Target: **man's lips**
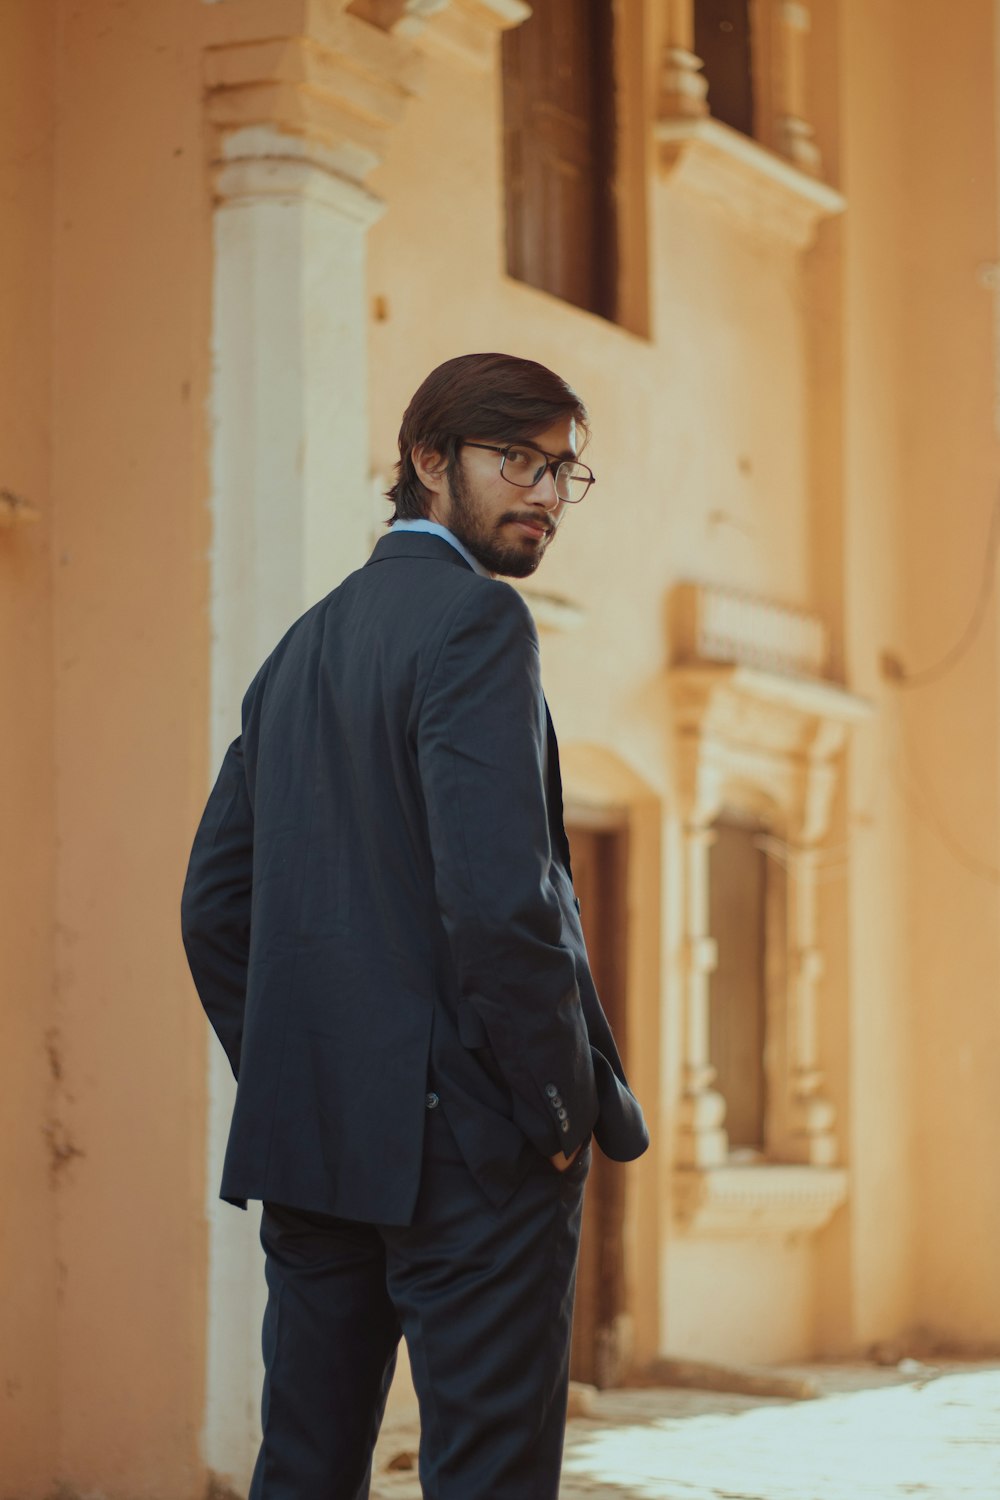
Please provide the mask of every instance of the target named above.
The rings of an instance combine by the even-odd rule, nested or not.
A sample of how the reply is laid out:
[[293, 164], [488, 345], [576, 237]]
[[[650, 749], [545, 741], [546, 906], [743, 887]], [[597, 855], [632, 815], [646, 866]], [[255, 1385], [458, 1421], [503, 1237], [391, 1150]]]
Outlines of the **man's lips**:
[[526, 534], [536, 539], [546, 538], [552, 535], [554, 528], [548, 523], [529, 519], [512, 517], [508, 523], [516, 526]]

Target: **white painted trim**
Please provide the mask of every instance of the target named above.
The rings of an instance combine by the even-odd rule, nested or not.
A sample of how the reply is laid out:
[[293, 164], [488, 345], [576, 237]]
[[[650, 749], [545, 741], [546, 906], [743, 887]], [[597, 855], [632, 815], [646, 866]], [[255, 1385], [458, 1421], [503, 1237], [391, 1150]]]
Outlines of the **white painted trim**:
[[217, 169], [215, 182], [218, 195], [229, 203], [279, 202], [294, 205], [309, 201], [332, 209], [346, 218], [366, 228], [376, 221], [385, 209], [382, 201], [356, 183], [295, 156], [229, 160]]
[[[227, 745], [239, 731], [241, 698], [259, 665], [293, 621], [366, 559], [372, 537], [368, 437], [365, 230], [382, 208], [371, 194], [292, 151], [287, 156], [225, 161], [218, 169], [214, 240], [212, 433], [211, 712], [209, 780], [214, 777]], [[235, 1088], [225, 1060], [213, 1037], [208, 1062], [207, 1216], [209, 1229], [206, 1396], [202, 1445], [205, 1462], [224, 1484], [245, 1492], [259, 1445], [260, 1331], [265, 1292], [257, 1204], [245, 1216], [217, 1198]]]

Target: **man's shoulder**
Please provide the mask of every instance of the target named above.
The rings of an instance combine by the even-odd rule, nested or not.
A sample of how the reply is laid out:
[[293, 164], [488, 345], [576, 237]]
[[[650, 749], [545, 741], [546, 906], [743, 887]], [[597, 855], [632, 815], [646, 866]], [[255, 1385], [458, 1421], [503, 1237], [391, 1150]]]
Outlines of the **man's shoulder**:
[[420, 638], [433, 653], [450, 637], [482, 636], [496, 633], [537, 639], [533, 616], [525, 598], [505, 580], [484, 576], [470, 568], [445, 542], [415, 532], [413, 541], [434, 543], [438, 551], [408, 548], [395, 549], [372, 566], [378, 552], [290, 624], [262, 663], [247, 691], [244, 708], [249, 706], [288, 657], [296, 663], [325, 648], [330, 639], [357, 638], [359, 623], [362, 637], [374, 624], [379, 634], [386, 628], [404, 633], [411, 642]]

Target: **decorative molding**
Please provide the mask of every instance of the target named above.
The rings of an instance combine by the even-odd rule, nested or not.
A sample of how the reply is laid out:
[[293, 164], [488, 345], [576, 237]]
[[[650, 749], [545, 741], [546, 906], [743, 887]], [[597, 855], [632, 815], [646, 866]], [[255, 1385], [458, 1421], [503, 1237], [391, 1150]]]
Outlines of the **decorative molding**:
[[798, 116], [787, 114], [778, 117], [775, 127], [778, 149], [793, 165], [814, 181], [819, 178], [822, 168], [821, 153], [815, 140], [813, 127], [806, 121]]
[[682, 46], [669, 45], [664, 49], [660, 97], [660, 116], [664, 119], [700, 119], [708, 116], [707, 92], [708, 81], [703, 72], [703, 62], [697, 55]]
[[422, 64], [409, 41], [394, 36], [336, 8], [308, 5], [299, 0], [296, 19], [309, 31], [261, 38], [238, 36], [207, 48], [204, 57], [208, 116], [217, 138], [216, 159], [234, 156], [233, 136], [245, 143], [256, 139], [263, 128], [269, 141], [297, 142], [295, 149], [279, 150], [280, 155], [308, 157], [317, 167], [359, 185], [384, 156], [391, 130], [399, 123], [407, 100], [420, 90]]
[[836, 684], [814, 679], [798, 678], [734, 664], [698, 663], [673, 667], [668, 675], [680, 753], [682, 799], [695, 823], [707, 825], [717, 816], [728, 798], [755, 790], [760, 795], [742, 810], [753, 813], [768, 809], [779, 812], [782, 824], [803, 842], [814, 843], [825, 835], [829, 798], [818, 805], [808, 782], [821, 775], [842, 749], [849, 727], [869, 719], [873, 705]]
[[311, 202], [331, 209], [365, 229], [382, 215], [386, 206], [379, 198], [348, 178], [323, 168], [291, 142], [265, 127], [235, 134], [225, 145], [232, 159], [225, 158], [216, 165], [215, 190], [218, 202], [227, 204], [272, 202], [289, 204]]
[[[661, 169], [673, 186], [718, 203], [735, 222], [799, 251], [814, 241], [819, 222], [844, 211], [847, 202], [841, 194], [804, 169], [712, 117], [705, 114], [662, 118], [654, 125]], [[796, 120], [796, 150], [789, 153], [803, 155], [808, 129]]]
[[824, 678], [829, 664], [829, 634], [824, 623], [817, 617], [739, 591], [692, 583], [677, 585], [673, 595], [675, 620], [673, 636], [676, 660], [740, 664], [780, 673]]
[[360, 186], [384, 157], [391, 132], [400, 123], [408, 100], [423, 91], [424, 52], [436, 52], [482, 72], [495, 68], [497, 36], [528, 18], [531, 8], [520, 0], [371, 0], [348, 7], [347, 0], [282, 0], [282, 4], [245, 11], [233, 3], [207, 11], [204, 69], [208, 118], [216, 136], [216, 162], [257, 154], [280, 159], [308, 159], [319, 170]]
[[678, 1225], [688, 1234], [717, 1237], [782, 1236], [814, 1234], [827, 1225], [848, 1196], [848, 1175], [845, 1169], [812, 1166], [750, 1163], [718, 1166], [708, 1170], [676, 1169], [673, 1175], [673, 1204]]
[[824, 1095], [817, 1020], [823, 965], [818, 918], [818, 864], [828, 827], [842, 749], [850, 726], [871, 716], [871, 705], [839, 686], [816, 679], [792, 677], [735, 664], [697, 662], [672, 668], [668, 677], [676, 730], [675, 773], [684, 840], [684, 938], [682, 968], [685, 1004], [683, 1095], [679, 1103], [677, 1158], [681, 1167], [718, 1168], [729, 1159], [724, 1100], [713, 1087], [709, 1014], [710, 980], [715, 967], [715, 941], [708, 927], [712, 824], [725, 810], [757, 818], [781, 850], [786, 872], [786, 909], [782, 919], [781, 955], [769, 980], [769, 1010], [783, 1039], [769, 1076], [768, 1152], [780, 1160], [831, 1168], [837, 1158], [834, 1109]]

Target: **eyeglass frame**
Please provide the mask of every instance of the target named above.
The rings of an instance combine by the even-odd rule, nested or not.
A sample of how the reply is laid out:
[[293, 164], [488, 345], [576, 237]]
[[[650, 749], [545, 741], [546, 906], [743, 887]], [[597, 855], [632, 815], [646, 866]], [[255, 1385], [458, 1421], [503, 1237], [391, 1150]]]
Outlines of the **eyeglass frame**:
[[[574, 463], [585, 469], [590, 476], [587, 487], [578, 499], [570, 499], [559, 496], [556, 490], [557, 497], [562, 504], [580, 504], [596, 481], [596, 477], [591, 469], [578, 459], [554, 456], [528, 440], [515, 440], [505, 445], [483, 443], [459, 438], [459, 447], [469, 446], [501, 454], [500, 475], [509, 483], [518, 488], [531, 488], [538, 483], [546, 470], [552, 474], [554, 486], [558, 484], [558, 470], [564, 464]], [[509, 450], [520, 447], [529, 449], [541, 455], [545, 461], [529, 485], [519, 485], [516, 481], [509, 479], [504, 472], [504, 466]]]

